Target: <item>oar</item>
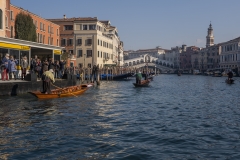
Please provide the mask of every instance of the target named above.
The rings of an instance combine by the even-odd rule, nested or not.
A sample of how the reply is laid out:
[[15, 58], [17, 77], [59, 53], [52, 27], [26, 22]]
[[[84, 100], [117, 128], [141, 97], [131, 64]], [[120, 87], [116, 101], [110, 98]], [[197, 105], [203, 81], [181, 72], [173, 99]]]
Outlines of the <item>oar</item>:
[[[51, 85], [59, 89], [63, 90], [63, 88], [57, 87], [59, 86], [53, 85], [51, 82]], [[67, 93], [69, 93], [76, 97], [78, 97], [76, 95], [70, 92]]]

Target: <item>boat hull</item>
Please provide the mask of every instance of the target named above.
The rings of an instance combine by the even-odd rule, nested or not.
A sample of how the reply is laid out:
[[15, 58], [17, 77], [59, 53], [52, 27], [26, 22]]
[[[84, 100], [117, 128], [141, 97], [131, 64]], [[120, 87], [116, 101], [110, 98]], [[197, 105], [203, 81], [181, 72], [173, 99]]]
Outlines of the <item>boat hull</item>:
[[225, 82], [228, 84], [234, 84], [234, 80], [230, 80], [226, 79]]
[[144, 80], [140, 82], [142, 83], [140, 84], [134, 83], [132, 84], [136, 87], [148, 87], [150, 82], [150, 80]]
[[33, 95], [39, 99], [50, 99], [66, 97], [75, 96], [83, 94], [88, 88], [88, 85], [81, 85], [81, 87], [79, 86], [74, 86], [68, 87], [61, 89], [59, 89], [51, 90], [52, 93], [50, 94], [46, 94], [39, 91], [29, 92], [27, 92]]

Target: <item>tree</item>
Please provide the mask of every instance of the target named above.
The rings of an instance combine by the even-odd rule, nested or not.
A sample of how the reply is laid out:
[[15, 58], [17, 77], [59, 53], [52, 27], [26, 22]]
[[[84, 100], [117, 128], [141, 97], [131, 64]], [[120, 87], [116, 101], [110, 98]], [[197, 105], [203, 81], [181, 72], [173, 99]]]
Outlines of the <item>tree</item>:
[[31, 14], [26, 14], [22, 12], [21, 12], [16, 16], [15, 23], [15, 37], [16, 39], [20, 39], [30, 41], [36, 42], [37, 38], [36, 28], [34, 24], [31, 16], [29, 15]]
[[66, 61], [68, 59], [69, 55], [69, 53], [68, 52], [64, 52], [63, 54], [62, 52], [61, 59]]

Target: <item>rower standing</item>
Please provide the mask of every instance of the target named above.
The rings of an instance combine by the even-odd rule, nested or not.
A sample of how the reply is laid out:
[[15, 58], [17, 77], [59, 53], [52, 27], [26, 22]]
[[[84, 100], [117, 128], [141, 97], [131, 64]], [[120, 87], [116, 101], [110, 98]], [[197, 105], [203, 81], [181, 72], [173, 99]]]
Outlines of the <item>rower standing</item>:
[[41, 93], [50, 94], [51, 94], [51, 90], [50, 85], [51, 87], [51, 82], [54, 83], [55, 81], [54, 77], [54, 73], [53, 69], [48, 70], [50, 71], [45, 71], [42, 76], [42, 82], [43, 92]]

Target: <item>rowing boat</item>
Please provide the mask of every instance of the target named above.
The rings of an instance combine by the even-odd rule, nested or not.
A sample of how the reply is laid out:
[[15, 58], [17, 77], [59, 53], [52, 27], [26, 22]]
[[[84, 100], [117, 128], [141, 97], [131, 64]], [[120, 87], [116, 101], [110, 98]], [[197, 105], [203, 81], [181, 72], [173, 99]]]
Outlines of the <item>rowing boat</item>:
[[149, 86], [150, 80], [148, 79], [146, 80], [142, 80], [140, 84], [134, 83], [132, 84], [136, 87], [145, 87]]
[[73, 86], [67, 87], [60, 89], [55, 89], [51, 90], [51, 94], [46, 94], [39, 91], [27, 92], [29, 93], [40, 99], [49, 99], [65, 97], [74, 96], [76, 97], [77, 95], [81, 95], [92, 85], [88, 85], [84, 84], [83, 85], [77, 86]]

